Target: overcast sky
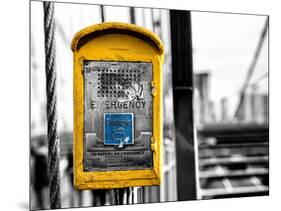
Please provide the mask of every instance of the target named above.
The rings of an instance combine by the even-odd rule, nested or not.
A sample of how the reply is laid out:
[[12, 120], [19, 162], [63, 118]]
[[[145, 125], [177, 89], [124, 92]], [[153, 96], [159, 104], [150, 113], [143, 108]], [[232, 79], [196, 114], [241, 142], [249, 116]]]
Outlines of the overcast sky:
[[[198, 12], [192, 12], [193, 48], [194, 53], [193, 58], [195, 72], [209, 72], [211, 76], [210, 81], [210, 95], [211, 99], [217, 102], [223, 97], [234, 98], [236, 97], [244, 81], [258, 43], [260, 35], [266, 20], [265, 16], [246, 15], [218, 13]], [[267, 47], [268, 49], [267, 41], [268, 37], [266, 36], [256, 68], [253, 75], [252, 82], [268, 71], [267, 66]], [[263, 92], [267, 91], [267, 79], [261, 82], [259, 90]]]

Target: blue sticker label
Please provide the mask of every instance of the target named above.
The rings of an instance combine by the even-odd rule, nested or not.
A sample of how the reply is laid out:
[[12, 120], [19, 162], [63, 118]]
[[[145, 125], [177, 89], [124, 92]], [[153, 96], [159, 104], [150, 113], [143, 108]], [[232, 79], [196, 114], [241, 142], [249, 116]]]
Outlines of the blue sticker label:
[[108, 113], [104, 114], [104, 144], [107, 145], [121, 145], [119, 146], [133, 144], [133, 136], [134, 138], [133, 131], [133, 114], [129, 113]]

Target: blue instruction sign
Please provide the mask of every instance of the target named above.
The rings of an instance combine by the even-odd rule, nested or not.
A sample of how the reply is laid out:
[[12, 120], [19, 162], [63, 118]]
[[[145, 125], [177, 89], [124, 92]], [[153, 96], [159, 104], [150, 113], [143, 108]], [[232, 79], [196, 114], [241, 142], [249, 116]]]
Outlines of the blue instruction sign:
[[133, 114], [131, 113], [105, 113], [104, 116], [104, 145], [117, 145], [121, 146], [125, 145], [129, 145], [133, 144], [133, 137], [134, 137], [133, 133], [134, 129], [133, 118]]

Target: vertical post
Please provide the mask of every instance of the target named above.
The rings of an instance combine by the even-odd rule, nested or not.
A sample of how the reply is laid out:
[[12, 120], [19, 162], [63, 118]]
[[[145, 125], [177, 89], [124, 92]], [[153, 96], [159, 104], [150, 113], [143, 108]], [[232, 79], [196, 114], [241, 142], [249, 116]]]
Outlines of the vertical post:
[[193, 73], [192, 52], [191, 21], [190, 12], [184, 11], [170, 10], [171, 36], [172, 62], [174, 109], [176, 136], [176, 153], [177, 175], [177, 180], [178, 200], [192, 200], [196, 199], [196, 181], [195, 152], [193, 120]]
[[48, 169], [50, 180], [50, 206], [53, 210], [61, 207], [60, 191], [60, 176], [59, 167], [60, 157], [59, 142], [59, 138], [57, 130], [57, 118], [56, 101], [57, 97], [56, 88], [56, 80], [55, 57], [55, 33], [54, 10], [54, 2], [43, 2], [44, 14], [44, 22], [45, 44], [45, 55], [46, 57], [45, 62], [46, 82], [47, 104], [47, 110], [48, 132]]
[[104, 13], [104, 6], [102, 5], [100, 5], [101, 21], [102, 22], [106, 21], [105, 20]]
[[131, 24], [136, 24], [135, 16], [135, 12], [133, 7], [130, 7], [130, 20]]

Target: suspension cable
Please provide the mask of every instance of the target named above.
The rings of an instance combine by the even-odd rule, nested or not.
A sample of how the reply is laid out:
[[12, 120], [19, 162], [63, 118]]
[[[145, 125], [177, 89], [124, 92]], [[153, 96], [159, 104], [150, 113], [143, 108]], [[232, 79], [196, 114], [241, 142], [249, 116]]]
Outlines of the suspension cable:
[[48, 136], [48, 170], [50, 181], [49, 185], [50, 187], [50, 206], [52, 209], [61, 208], [60, 189], [60, 172], [59, 163], [60, 161], [59, 138], [57, 130], [57, 117], [56, 102], [57, 98], [56, 87], [56, 80], [55, 57], [55, 38], [54, 40], [55, 33], [54, 10], [54, 2], [43, 2], [44, 14], [44, 22], [45, 44], [45, 63], [46, 83], [47, 105]]

